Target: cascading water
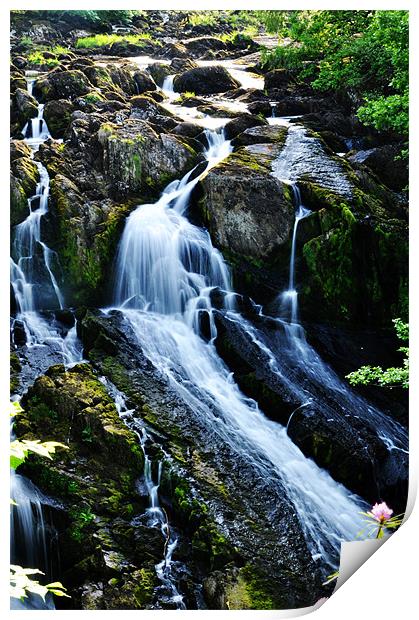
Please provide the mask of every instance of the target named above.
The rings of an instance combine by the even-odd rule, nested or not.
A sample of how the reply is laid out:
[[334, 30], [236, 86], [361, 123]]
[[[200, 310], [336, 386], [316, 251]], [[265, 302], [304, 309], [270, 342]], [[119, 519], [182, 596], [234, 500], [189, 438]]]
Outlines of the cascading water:
[[[49, 188], [50, 182], [47, 170], [43, 164], [34, 160], [39, 172], [39, 179], [35, 195], [28, 200], [28, 217], [14, 228], [11, 263], [11, 282], [17, 309], [16, 315], [12, 322], [12, 331], [18, 323], [22, 325], [25, 335], [25, 343], [28, 348], [49, 346], [58, 353], [65, 365], [69, 366], [82, 360], [82, 348], [76, 332], [76, 323], [63, 337], [54, 320], [48, 320], [39, 313], [43, 310], [64, 309], [64, 299], [54, 274], [55, 253], [42, 241], [42, 219], [48, 212]], [[47, 500], [29, 480], [11, 470], [11, 496], [17, 504], [12, 508], [11, 523], [11, 553], [12, 563], [17, 563], [16, 557], [20, 557], [25, 567], [36, 568], [47, 573], [49, 557], [46, 541], [46, 526], [43, 507]], [[43, 117], [44, 104], [39, 104], [37, 117], [29, 120], [22, 131], [25, 142], [31, 147], [32, 159], [39, 148], [40, 144], [51, 137], [46, 123]], [[14, 609], [54, 609], [53, 597], [48, 595], [44, 603], [40, 597], [30, 596], [22, 603], [13, 598], [11, 604]], [[32, 77], [28, 81], [28, 92], [32, 95], [34, 81]]]
[[[222, 439], [236, 451], [244, 456], [264, 478], [274, 485], [276, 480], [285, 484], [290, 501], [294, 504], [313, 556], [322, 559], [323, 565], [335, 567], [341, 541], [354, 539], [362, 525], [359, 513], [364, 504], [303, 455], [289, 438], [284, 427], [267, 419], [253, 400], [245, 397], [234, 382], [230, 372], [218, 355], [212, 340], [206, 342], [199, 336], [200, 310], [212, 311], [209, 291], [218, 286], [231, 294], [226, 296], [230, 307], [232, 298], [229, 271], [220, 253], [213, 248], [209, 235], [186, 220], [183, 215], [193, 180], [166, 191], [155, 205], [142, 205], [128, 218], [119, 249], [116, 267], [115, 306], [122, 310], [135, 331], [140, 346], [156, 368], [166, 375], [182, 398], [214, 428]], [[218, 152], [225, 148], [220, 142]], [[212, 324], [212, 336], [216, 327]]]
[[173, 569], [173, 564], [172, 556], [178, 544], [178, 538], [170, 526], [166, 512], [161, 506], [159, 500], [159, 490], [163, 466], [162, 460], [157, 463], [157, 482], [153, 478], [153, 464], [147, 452], [147, 442], [149, 438], [145, 428], [140, 426], [138, 420], [130, 417], [134, 410], [128, 409], [124, 395], [105, 377], [100, 377], [100, 381], [106, 386], [108, 392], [114, 400], [119, 415], [130, 428], [137, 434], [144, 458], [144, 483], [149, 500], [149, 506], [146, 511], [147, 520], [149, 527], [159, 527], [165, 542], [164, 547], [164, 557], [155, 567], [157, 576], [161, 583], [158, 589], [159, 599], [163, 599], [169, 604], [175, 605], [177, 609], [186, 609], [183, 598], [178, 589], [176, 575]]
[[[34, 160], [39, 172], [39, 179], [35, 195], [28, 200], [28, 217], [14, 228], [11, 263], [11, 283], [17, 308], [14, 324], [18, 322], [22, 324], [25, 333], [26, 345], [30, 347], [49, 344], [60, 352], [64, 363], [69, 365], [82, 360], [82, 350], [76, 336], [75, 328], [69, 330], [64, 338], [51, 321], [47, 321], [39, 312], [43, 310], [60, 309], [64, 308], [64, 299], [53, 270], [57, 261], [55, 252], [50, 249], [42, 239], [42, 219], [48, 212], [49, 191], [50, 181], [47, 170], [43, 164]], [[39, 104], [37, 117], [28, 121], [22, 132], [26, 143], [31, 147], [32, 158], [38, 150], [40, 144], [51, 137], [46, 123], [43, 117], [43, 104]], [[30, 95], [33, 90], [34, 78], [29, 78], [28, 91]]]
[[296, 210], [292, 239], [289, 274], [289, 282], [288, 289], [281, 294], [281, 316], [287, 319], [291, 328], [298, 334], [299, 329], [298, 320], [298, 294], [295, 285], [295, 257], [297, 234], [299, 222], [304, 218], [310, 215], [311, 211], [303, 206], [301, 199], [300, 191], [297, 184], [293, 183], [291, 186], [293, 193], [294, 203]]

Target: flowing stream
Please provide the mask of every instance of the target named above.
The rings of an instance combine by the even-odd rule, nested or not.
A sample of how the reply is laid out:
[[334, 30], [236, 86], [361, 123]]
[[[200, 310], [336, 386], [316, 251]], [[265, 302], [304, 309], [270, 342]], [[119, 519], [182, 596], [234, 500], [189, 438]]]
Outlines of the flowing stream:
[[[207, 232], [191, 224], [184, 215], [194, 181], [184, 180], [168, 187], [156, 204], [139, 206], [129, 217], [120, 243], [116, 264], [114, 306], [122, 310], [134, 329], [140, 345], [146, 355], [168, 379], [184, 400], [212, 426], [224, 441], [245, 458], [272, 484], [280, 480], [285, 485], [289, 499], [294, 505], [313, 556], [329, 567], [335, 567], [341, 540], [353, 540], [363, 525], [359, 513], [364, 506], [362, 501], [337, 483], [294, 445], [283, 426], [266, 418], [255, 401], [244, 396], [235, 383], [229, 370], [218, 355], [212, 339], [207, 343], [199, 336], [200, 313], [205, 310], [210, 318], [212, 336], [217, 335], [212, 315], [210, 292], [215, 286], [227, 291], [226, 308], [234, 313], [234, 295], [231, 288], [229, 270], [220, 253], [213, 246]], [[225, 153], [226, 148], [218, 132], [210, 141], [218, 153]], [[208, 166], [218, 158], [210, 147], [211, 157]]]

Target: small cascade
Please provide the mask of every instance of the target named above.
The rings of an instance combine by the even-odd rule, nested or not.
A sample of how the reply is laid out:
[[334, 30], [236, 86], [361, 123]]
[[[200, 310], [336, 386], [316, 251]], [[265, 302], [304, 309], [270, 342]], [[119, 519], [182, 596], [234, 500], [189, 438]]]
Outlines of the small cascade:
[[306, 217], [311, 214], [311, 211], [303, 206], [301, 199], [300, 191], [297, 184], [293, 183], [291, 186], [293, 192], [294, 204], [296, 209], [291, 248], [288, 289], [281, 294], [280, 299], [281, 304], [280, 309], [280, 316], [289, 323], [289, 334], [295, 337], [301, 336], [302, 329], [299, 324], [298, 309], [298, 293], [295, 287], [295, 258], [297, 234], [299, 222]]
[[[70, 365], [82, 360], [81, 346], [78, 342], [75, 328], [70, 330], [63, 338], [61, 331], [54, 326], [53, 322], [49, 321], [41, 315], [42, 310], [63, 309], [64, 299], [55, 275], [58, 260], [56, 254], [42, 239], [42, 220], [48, 212], [50, 181], [48, 171], [41, 162], [34, 160], [39, 172], [39, 181], [34, 195], [28, 201], [28, 217], [14, 228], [13, 235], [11, 265], [11, 283], [17, 307], [17, 312], [12, 326], [19, 322], [23, 327], [27, 346], [31, 347], [48, 344], [62, 355], [63, 363]], [[39, 103], [37, 117], [29, 120], [22, 131], [26, 143], [31, 147], [32, 158], [38, 150], [40, 144], [51, 137], [43, 115], [44, 105]], [[29, 77], [27, 81], [29, 94], [32, 94], [35, 78]]]
[[175, 74], [171, 75], [168, 75], [164, 80], [161, 89], [166, 96], [168, 97], [169, 101], [173, 101], [178, 95], [179, 94], [175, 92], [174, 87], [174, 82]]
[[186, 609], [183, 598], [178, 589], [176, 582], [176, 576], [173, 569], [176, 563], [171, 559], [178, 544], [178, 538], [169, 523], [166, 511], [161, 507], [159, 499], [159, 490], [163, 467], [162, 461], [157, 462], [157, 480], [153, 480], [153, 463], [147, 452], [147, 444], [149, 437], [144, 427], [138, 427], [138, 420], [129, 419], [134, 410], [128, 409], [124, 396], [104, 375], [100, 379], [114, 400], [119, 415], [129, 427], [137, 434], [144, 458], [144, 484], [149, 500], [149, 506], [146, 511], [147, 522], [150, 527], [159, 527], [165, 542], [163, 559], [155, 566], [156, 574], [161, 583], [158, 587], [158, 599], [166, 602], [169, 606], [173, 605], [178, 609]]

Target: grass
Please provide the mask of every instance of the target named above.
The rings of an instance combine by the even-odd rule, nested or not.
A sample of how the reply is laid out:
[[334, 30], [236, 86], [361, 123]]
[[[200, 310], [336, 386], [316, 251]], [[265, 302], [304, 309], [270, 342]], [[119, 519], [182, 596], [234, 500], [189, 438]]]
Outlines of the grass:
[[219, 11], [213, 11], [205, 10], [190, 14], [188, 20], [191, 25], [194, 26], [204, 25], [211, 26], [215, 25], [219, 20]]
[[151, 36], [145, 32], [144, 34], [132, 35], [102, 34], [98, 34], [91, 36], [77, 39], [76, 48], [88, 49], [101, 47], [113, 44], [114, 43], [125, 42], [133, 44], [140, 44], [143, 42], [152, 40]]
[[56, 58], [45, 58], [42, 52], [36, 51], [28, 56], [28, 60], [30, 64], [40, 66], [45, 65], [49, 67], [54, 67], [59, 65], [60, 61]]
[[252, 37], [256, 36], [258, 32], [257, 28], [252, 26], [247, 26], [242, 30], [235, 30], [230, 33], [223, 34], [217, 37], [225, 43], [230, 42], [234, 44], [237, 42], [238, 37], [247, 39], [249, 43], [252, 41]]

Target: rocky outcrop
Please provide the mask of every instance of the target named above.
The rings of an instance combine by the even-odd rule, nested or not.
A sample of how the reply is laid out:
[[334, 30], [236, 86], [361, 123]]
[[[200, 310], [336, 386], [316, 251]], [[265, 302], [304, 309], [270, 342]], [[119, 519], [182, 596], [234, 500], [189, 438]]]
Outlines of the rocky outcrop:
[[99, 138], [104, 151], [104, 169], [115, 191], [122, 195], [133, 193], [139, 194], [145, 186], [164, 187], [169, 181], [182, 176], [198, 162], [200, 157], [190, 146], [180, 138], [171, 134], [157, 134], [146, 121], [130, 119], [121, 127], [110, 124], [101, 126], [99, 133]]
[[61, 562], [59, 577], [65, 584], [71, 594], [70, 607], [88, 609], [142, 609], [150, 605], [156, 580], [154, 565], [163, 555], [164, 541], [150, 528], [139, 526], [137, 531], [132, 527], [131, 520], [144, 512], [148, 499], [137, 492], [136, 483], [143, 469], [143, 456], [137, 435], [126, 427], [119, 417], [115, 405], [96, 375], [88, 365], [79, 365], [67, 371], [61, 366], [53, 366], [46, 374], [37, 379], [24, 398], [25, 415], [20, 415], [15, 427], [19, 437], [26, 439], [39, 438], [61, 442], [68, 448], [58, 450], [53, 460], [34, 458], [27, 463], [25, 472], [60, 506], [57, 534]]
[[402, 191], [408, 184], [408, 166], [406, 165], [407, 153], [403, 157], [402, 150], [402, 145], [385, 145], [385, 146], [349, 153], [347, 157], [348, 161], [352, 164], [357, 165], [361, 164], [366, 166], [373, 171], [386, 186], [396, 191]]
[[36, 117], [38, 113], [38, 108], [36, 100], [25, 90], [21, 88], [16, 88], [14, 95], [14, 103], [12, 103], [12, 109], [17, 112], [17, 118], [22, 128], [25, 123], [30, 119]]
[[42, 102], [46, 102], [55, 99], [67, 99], [72, 100], [89, 92], [92, 87], [86, 75], [79, 70], [62, 71], [58, 69], [49, 72], [46, 76], [36, 81], [34, 88], [34, 94], [37, 99]]
[[58, 139], [62, 138], [66, 132], [71, 122], [71, 115], [74, 110], [74, 105], [68, 100], [60, 99], [50, 101], [45, 104], [44, 113], [44, 117], [52, 137]]
[[30, 156], [30, 148], [22, 141], [11, 141], [10, 154], [11, 163], [10, 192], [10, 217], [12, 226], [19, 224], [29, 215], [28, 199], [32, 197], [35, 193], [37, 184], [39, 180], [39, 172], [37, 167]]
[[189, 70], [175, 77], [174, 82], [174, 87], [177, 92], [192, 92], [198, 95], [204, 95], [225, 92], [239, 87], [240, 85], [228, 72], [223, 66], [208, 66], [206, 67], [200, 67]]
[[255, 147], [245, 147], [229, 156], [225, 161], [210, 170], [201, 182], [204, 195], [200, 202], [200, 211], [216, 245], [225, 250], [257, 260], [268, 257], [277, 247], [288, 240], [294, 217], [292, 201], [288, 187], [272, 175], [271, 163], [278, 151], [278, 145], [259, 145]]

